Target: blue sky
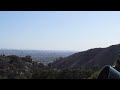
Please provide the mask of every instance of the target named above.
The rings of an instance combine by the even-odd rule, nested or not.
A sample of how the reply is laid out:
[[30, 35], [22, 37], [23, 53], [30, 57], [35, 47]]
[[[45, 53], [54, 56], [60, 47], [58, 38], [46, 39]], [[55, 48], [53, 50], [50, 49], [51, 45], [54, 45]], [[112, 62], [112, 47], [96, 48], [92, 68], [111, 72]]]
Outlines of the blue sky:
[[50, 50], [66, 50], [81, 51], [86, 50], [92, 48], [102, 47], [106, 47], [115, 44], [119, 44], [120, 42], [120, 12], [118, 11], [0, 11], [0, 48], [3, 49], [21, 49]]

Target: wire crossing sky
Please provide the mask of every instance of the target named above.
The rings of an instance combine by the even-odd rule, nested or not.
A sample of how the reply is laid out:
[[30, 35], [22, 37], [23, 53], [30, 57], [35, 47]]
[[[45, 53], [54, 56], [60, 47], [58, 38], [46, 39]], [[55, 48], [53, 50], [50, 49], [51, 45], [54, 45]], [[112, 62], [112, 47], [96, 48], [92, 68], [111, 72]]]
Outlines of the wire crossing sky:
[[3, 49], [17, 49], [46, 50], [68, 50], [79, 51], [86, 50], [91, 48], [106, 47], [111, 45], [118, 44], [120, 43], [120, 12], [118, 11], [0, 11], [0, 48]]

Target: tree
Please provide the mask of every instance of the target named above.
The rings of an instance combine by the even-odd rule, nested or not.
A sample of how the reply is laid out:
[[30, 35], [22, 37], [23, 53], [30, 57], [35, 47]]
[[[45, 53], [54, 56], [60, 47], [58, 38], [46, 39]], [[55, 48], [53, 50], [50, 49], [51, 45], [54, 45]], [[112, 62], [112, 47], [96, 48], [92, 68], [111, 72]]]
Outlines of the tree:
[[120, 73], [120, 54], [119, 54], [116, 60], [115, 65], [115, 69], [119, 71]]

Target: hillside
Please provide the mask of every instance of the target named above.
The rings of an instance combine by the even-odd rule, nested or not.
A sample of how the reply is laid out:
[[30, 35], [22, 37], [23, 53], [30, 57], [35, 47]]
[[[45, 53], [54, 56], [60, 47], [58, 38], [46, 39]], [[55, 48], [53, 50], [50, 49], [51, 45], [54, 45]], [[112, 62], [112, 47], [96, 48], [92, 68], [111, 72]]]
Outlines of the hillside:
[[120, 52], [120, 44], [116, 45], [114, 45], [104, 48], [96, 48], [81, 52], [76, 53], [69, 56], [65, 58], [60, 59], [52, 63], [51, 62], [51, 67], [54, 68], [60, 69], [64, 69], [69, 68], [67, 69], [74, 68], [78, 68], [87, 69], [97, 66], [100, 68], [101, 68], [105, 65], [110, 64], [108, 65], [113, 65], [113, 64], [115, 61], [117, 57]]
[[79, 69], [72, 69], [66, 70], [68, 69], [60, 70], [50, 69], [49, 67], [44, 65], [44, 64], [32, 60], [31, 56], [20, 57], [15, 55], [11, 55], [7, 56], [3, 55], [0, 55], [0, 79], [86, 79], [90, 77], [91, 77], [92, 74], [98, 70], [96, 69], [83, 71]]

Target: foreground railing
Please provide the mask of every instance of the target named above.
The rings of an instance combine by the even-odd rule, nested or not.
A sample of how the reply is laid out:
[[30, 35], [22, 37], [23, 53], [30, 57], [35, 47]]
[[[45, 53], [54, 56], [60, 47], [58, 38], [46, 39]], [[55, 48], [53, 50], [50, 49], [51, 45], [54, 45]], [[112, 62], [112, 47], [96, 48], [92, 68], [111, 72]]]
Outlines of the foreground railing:
[[120, 72], [119, 72], [115, 69], [109, 65], [105, 65], [107, 66], [104, 66], [97, 78], [98, 79], [120, 79]]

